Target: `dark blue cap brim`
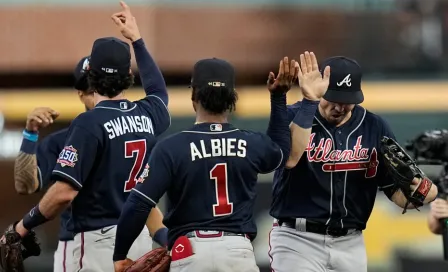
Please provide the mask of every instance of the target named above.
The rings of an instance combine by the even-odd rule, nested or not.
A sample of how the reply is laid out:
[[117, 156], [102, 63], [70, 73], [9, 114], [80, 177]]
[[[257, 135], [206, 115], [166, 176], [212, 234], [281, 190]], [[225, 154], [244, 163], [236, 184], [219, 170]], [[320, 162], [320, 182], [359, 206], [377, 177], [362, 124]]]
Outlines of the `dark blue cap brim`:
[[329, 89], [325, 94], [323, 97], [326, 100], [330, 102], [336, 103], [347, 104], [359, 104], [363, 102], [364, 100], [364, 96], [362, 90], [356, 91], [333, 90]]

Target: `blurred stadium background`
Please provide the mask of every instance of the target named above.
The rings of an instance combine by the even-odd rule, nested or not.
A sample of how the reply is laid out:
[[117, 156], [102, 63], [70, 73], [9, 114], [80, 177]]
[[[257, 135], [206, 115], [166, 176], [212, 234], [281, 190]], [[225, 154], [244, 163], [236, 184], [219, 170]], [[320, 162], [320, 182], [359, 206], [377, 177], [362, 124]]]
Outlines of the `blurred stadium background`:
[[[162, 0], [127, 0], [134, 12], [147, 45], [164, 73], [170, 94], [170, 110], [174, 121], [167, 135], [191, 125], [194, 119], [188, 89], [190, 69], [196, 60], [207, 57], [218, 57], [228, 59], [236, 66], [240, 99], [237, 112], [231, 120], [238, 126], [263, 132], [267, 126], [269, 110], [269, 96], [264, 86], [268, 71], [276, 69], [279, 59], [286, 55], [297, 58], [303, 50], [313, 50], [321, 60], [332, 55], [344, 55], [357, 59], [365, 71], [363, 87], [366, 99], [363, 106], [385, 117], [393, 128], [399, 141], [403, 143], [425, 129], [448, 128], [448, 57], [448, 1], [425, 0]], [[70, 121], [83, 110], [72, 87], [72, 71], [79, 58], [89, 54], [94, 39], [103, 36], [119, 36], [109, 16], [117, 10], [117, 0], [0, 0], [0, 41], [0, 181], [0, 228], [21, 217], [42, 196], [20, 197], [14, 192], [13, 177], [13, 160], [19, 149], [27, 113], [36, 106], [49, 106], [61, 112], [61, 117], [52, 127], [41, 132], [42, 136], [69, 125]], [[447, 271], [448, 267], [442, 260], [442, 238], [430, 234], [426, 226], [427, 208], [401, 215], [401, 211], [379, 194], [376, 204], [365, 234], [369, 263], [369, 272]], [[272, 221], [268, 214], [270, 199], [271, 176], [260, 176], [258, 203], [255, 210], [260, 233], [255, 242], [256, 256], [262, 271], [269, 271], [268, 246], [267, 237]], [[38, 229], [44, 251], [41, 257], [27, 260], [28, 271], [51, 271], [52, 255], [57, 243], [58, 221]], [[135, 88], [126, 92], [130, 99], [140, 98], [144, 94], [138, 80]], [[290, 104], [300, 98], [297, 88], [289, 92]], [[438, 175], [439, 168], [426, 169], [429, 175]]]

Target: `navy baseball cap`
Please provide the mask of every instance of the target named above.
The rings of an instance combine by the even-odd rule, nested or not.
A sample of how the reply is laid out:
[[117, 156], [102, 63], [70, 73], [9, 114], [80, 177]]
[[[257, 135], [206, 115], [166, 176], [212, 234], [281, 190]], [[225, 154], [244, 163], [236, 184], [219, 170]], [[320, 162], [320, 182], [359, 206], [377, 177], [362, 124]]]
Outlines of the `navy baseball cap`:
[[361, 104], [364, 100], [364, 96], [361, 87], [362, 72], [360, 66], [355, 60], [342, 56], [336, 56], [324, 60], [319, 67], [321, 67], [321, 74], [326, 66], [330, 66], [331, 70], [329, 86], [327, 91], [323, 97], [325, 100], [336, 103], [351, 104]]
[[76, 90], [85, 91], [87, 91], [89, 88], [87, 77], [87, 72], [89, 68], [89, 60], [90, 56], [86, 56], [81, 59], [76, 66], [74, 72], [75, 83], [74, 86]]
[[206, 86], [221, 87], [225, 87], [233, 89], [235, 88], [235, 71], [233, 66], [228, 62], [224, 60], [216, 58], [212, 58], [210, 59], [204, 59], [200, 60], [194, 65], [191, 84], [191, 87], [201, 87]]
[[112, 37], [107, 37], [105, 38], [101, 38], [96, 40], [93, 45], [92, 50], [90, 57], [90, 69], [109, 75], [117, 74], [124, 75], [128, 75], [131, 65], [131, 59], [130, 46], [125, 42], [119, 39]]

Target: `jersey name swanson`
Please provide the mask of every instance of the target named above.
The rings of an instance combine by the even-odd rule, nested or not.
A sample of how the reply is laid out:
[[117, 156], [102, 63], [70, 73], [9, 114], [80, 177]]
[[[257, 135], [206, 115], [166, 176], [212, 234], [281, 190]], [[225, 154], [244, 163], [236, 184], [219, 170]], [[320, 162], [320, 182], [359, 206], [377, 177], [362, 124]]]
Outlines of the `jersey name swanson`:
[[[211, 139], [208, 141], [200, 140], [198, 145], [192, 141], [190, 144], [191, 158], [193, 162], [197, 159], [200, 159], [212, 157], [239, 157], [243, 158], [246, 157], [246, 151], [247, 143], [245, 140], [233, 138], [223, 138], [219, 139]], [[207, 152], [208, 149], [212, 152]]]
[[153, 124], [150, 118], [146, 116], [121, 116], [104, 123], [104, 127], [108, 133], [109, 139], [113, 139], [128, 133], [133, 133], [138, 132], [142, 133], [144, 132], [154, 134]]

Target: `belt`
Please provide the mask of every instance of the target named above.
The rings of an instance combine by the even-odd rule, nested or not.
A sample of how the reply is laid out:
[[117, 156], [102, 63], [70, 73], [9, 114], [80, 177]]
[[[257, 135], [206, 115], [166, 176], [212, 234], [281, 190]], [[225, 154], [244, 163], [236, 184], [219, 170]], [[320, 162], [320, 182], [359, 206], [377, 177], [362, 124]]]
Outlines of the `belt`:
[[192, 231], [184, 235], [188, 238], [196, 238], [194, 237], [201, 238], [217, 238], [225, 236], [233, 236], [244, 237], [248, 239], [250, 239], [248, 235], [246, 234], [241, 234], [229, 232], [222, 231], [216, 232], [216, 231], [209, 234], [204, 232], [198, 231]]
[[[310, 221], [306, 220], [306, 230], [304, 231], [308, 232], [336, 237], [346, 236], [344, 235], [350, 234], [357, 230], [358, 229], [348, 228], [332, 228], [324, 224]], [[278, 225], [281, 226], [289, 228], [296, 229], [296, 223], [295, 219], [287, 219], [283, 220], [278, 220]]]

